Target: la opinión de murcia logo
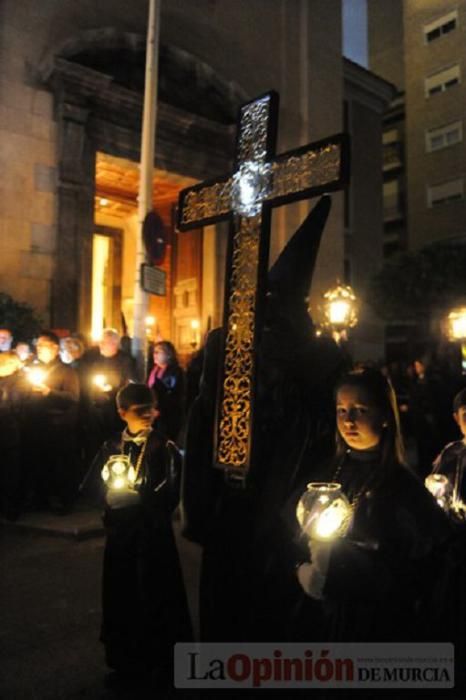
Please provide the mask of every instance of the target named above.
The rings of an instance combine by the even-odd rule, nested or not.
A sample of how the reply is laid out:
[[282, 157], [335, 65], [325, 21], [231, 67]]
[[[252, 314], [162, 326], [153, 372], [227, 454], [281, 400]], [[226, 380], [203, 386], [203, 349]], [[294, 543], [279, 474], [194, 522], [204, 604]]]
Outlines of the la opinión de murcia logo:
[[220, 688], [237, 687], [270, 688], [291, 687], [366, 688], [375, 687], [398, 688], [449, 688], [454, 686], [454, 652], [452, 644], [399, 644], [309, 644], [176, 644], [175, 649], [175, 687]]

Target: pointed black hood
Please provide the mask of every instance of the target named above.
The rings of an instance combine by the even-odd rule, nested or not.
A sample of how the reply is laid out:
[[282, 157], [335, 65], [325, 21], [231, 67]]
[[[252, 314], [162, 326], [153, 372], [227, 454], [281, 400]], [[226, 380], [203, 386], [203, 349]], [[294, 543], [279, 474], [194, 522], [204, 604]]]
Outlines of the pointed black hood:
[[268, 309], [266, 315], [266, 325], [275, 325], [279, 317], [287, 320], [292, 328], [296, 331], [305, 331], [305, 326], [309, 327], [310, 319], [307, 310], [307, 298], [311, 284], [316, 260], [322, 234], [331, 206], [331, 197], [325, 194], [319, 201], [287, 244], [270, 270], [268, 275], [269, 285]]

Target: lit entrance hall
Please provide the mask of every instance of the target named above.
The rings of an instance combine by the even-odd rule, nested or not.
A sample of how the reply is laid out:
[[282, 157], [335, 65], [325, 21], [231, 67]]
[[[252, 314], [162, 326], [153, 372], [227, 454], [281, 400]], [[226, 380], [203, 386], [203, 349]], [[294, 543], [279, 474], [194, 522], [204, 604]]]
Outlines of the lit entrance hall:
[[[200, 345], [201, 334], [212, 322], [215, 298], [213, 283], [215, 276], [215, 257], [214, 240], [208, 229], [200, 229], [180, 234], [174, 226], [179, 191], [195, 181], [179, 175], [155, 169], [153, 180], [153, 206], [158, 218], [149, 233], [148, 264], [163, 271], [162, 284], [165, 288], [165, 295], [149, 293], [146, 323], [147, 340], [170, 339], [185, 357]], [[134, 288], [136, 271], [136, 244], [139, 233], [137, 206], [139, 179], [139, 165], [132, 161], [98, 152], [96, 156], [95, 189], [95, 209], [92, 242], [91, 318], [89, 331], [93, 340], [99, 339], [103, 327], [113, 327], [132, 336]]]

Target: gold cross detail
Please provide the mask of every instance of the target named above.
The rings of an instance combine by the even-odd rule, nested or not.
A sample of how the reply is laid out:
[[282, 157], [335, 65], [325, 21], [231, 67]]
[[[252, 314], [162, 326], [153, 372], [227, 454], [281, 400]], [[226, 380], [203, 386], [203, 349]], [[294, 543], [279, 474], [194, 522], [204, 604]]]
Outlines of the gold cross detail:
[[275, 156], [278, 110], [278, 94], [272, 91], [242, 106], [240, 110], [237, 138], [235, 169], [233, 175], [202, 183], [182, 191], [179, 198], [178, 227], [180, 231], [196, 228], [230, 217], [231, 229], [227, 258], [226, 293], [224, 303], [224, 341], [221, 385], [216, 410], [215, 443], [215, 465], [243, 480], [248, 472], [253, 458], [253, 411], [256, 369], [255, 354], [266, 287], [272, 207], [342, 188], [348, 179], [349, 145], [347, 136], [342, 134]]

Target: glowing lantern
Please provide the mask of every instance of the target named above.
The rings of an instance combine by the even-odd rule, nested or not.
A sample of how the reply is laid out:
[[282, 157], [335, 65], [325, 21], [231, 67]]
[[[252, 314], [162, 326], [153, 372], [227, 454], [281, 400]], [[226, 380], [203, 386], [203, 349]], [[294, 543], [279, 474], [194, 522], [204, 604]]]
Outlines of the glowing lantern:
[[341, 331], [353, 327], [357, 324], [356, 301], [356, 297], [351, 287], [337, 284], [337, 286], [328, 290], [324, 295], [325, 302], [324, 306], [324, 310], [326, 325], [330, 325], [334, 331]]
[[133, 488], [137, 477], [136, 472], [127, 455], [114, 455], [109, 458], [102, 469], [101, 476], [107, 488], [120, 491], [124, 489], [129, 489]]
[[435, 498], [439, 506], [449, 513], [454, 520], [459, 522], [464, 523], [466, 519], [466, 505], [461, 499], [459, 495], [459, 479], [460, 473], [458, 469], [456, 473], [454, 488], [446, 475], [437, 473], [431, 474], [427, 476], [424, 483], [426, 487]]
[[450, 492], [451, 490], [448, 478], [444, 475], [435, 473], [436, 474], [431, 474], [426, 477], [424, 482], [426, 487], [436, 500], [437, 502], [442, 508], [447, 509], [448, 507]]
[[344, 536], [349, 528], [352, 516], [352, 508], [348, 500], [341, 490], [341, 485], [337, 483], [313, 482], [307, 485], [307, 489], [302, 495], [297, 507], [296, 516], [303, 532], [311, 539], [322, 541], [329, 541]]

